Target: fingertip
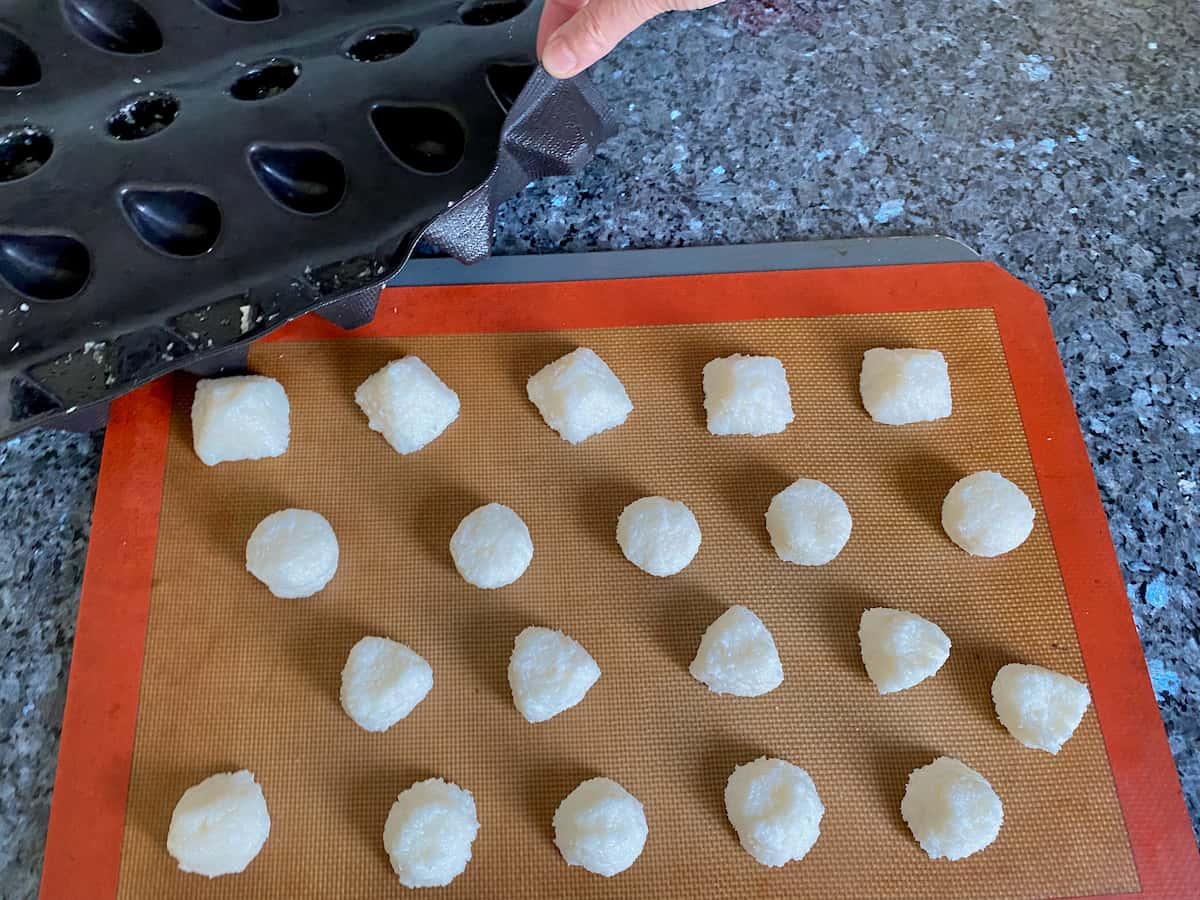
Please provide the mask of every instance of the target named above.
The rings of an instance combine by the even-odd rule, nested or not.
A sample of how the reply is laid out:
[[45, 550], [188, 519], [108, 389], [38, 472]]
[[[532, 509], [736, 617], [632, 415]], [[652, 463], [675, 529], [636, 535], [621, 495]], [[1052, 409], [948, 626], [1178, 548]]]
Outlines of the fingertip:
[[552, 36], [547, 43], [542, 54], [541, 61], [548, 74], [557, 79], [567, 79], [578, 73], [578, 62], [577, 58], [566, 40], [558, 36]]

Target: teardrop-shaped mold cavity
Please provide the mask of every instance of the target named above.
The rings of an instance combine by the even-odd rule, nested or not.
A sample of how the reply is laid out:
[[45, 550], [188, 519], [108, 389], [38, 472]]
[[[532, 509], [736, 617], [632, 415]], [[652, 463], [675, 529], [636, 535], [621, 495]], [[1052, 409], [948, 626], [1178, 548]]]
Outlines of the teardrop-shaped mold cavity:
[[357, 38], [348, 46], [345, 52], [350, 59], [361, 62], [381, 62], [403, 54], [414, 45], [418, 36], [418, 30], [405, 26], [393, 26], [373, 29]]
[[536, 64], [525, 62], [504, 61], [491, 64], [486, 71], [487, 83], [494, 97], [505, 112], [509, 111], [515, 103], [520, 93], [536, 68]]
[[231, 85], [229, 92], [234, 98], [243, 101], [261, 101], [284, 93], [296, 83], [301, 73], [301, 65], [290, 60], [279, 58], [275, 58], [265, 62], [253, 65]]
[[31, 126], [0, 127], [0, 183], [14, 181], [31, 175], [40, 169], [50, 158], [53, 152], [53, 142], [48, 133], [41, 129]]
[[121, 205], [135, 231], [149, 245], [168, 255], [186, 257], [200, 256], [212, 249], [220, 233], [222, 220], [220, 209], [212, 198], [192, 190], [171, 188], [131, 189], [122, 192]]
[[465, 25], [474, 26], [488, 26], [509, 20], [519, 15], [529, 6], [530, 0], [470, 0], [459, 7], [458, 13], [460, 21]]
[[154, 91], [127, 101], [107, 119], [107, 129], [110, 135], [121, 141], [139, 140], [161, 132], [174, 122], [179, 112], [179, 100], [169, 93]]
[[53, 234], [0, 233], [0, 276], [17, 291], [33, 299], [48, 301], [64, 300], [78, 293], [89, 279], [91, 266], [89, 253], [82, 243], [69, 236]]
[[204, 6], [213, 12], [225, 18], [243, 22], [264, 22], [276, 18], [280, 13], [280, 6], [278, 0], [197, 0]]
[[0, 28], [0, 88], [22, 88], [34, 85], [41, 79], [41, 69], [36, 54], [24, 41], [6, 29]]
[[133, 0], [62, 0], [63, 15], [70, 26], [81, 38], [98, 48], [119, 54], [145, 54], [158, 51], [163, 45], [162, 34], [156, 22], [146, 9]]
[[392, 156], [405, 165], [423, 174], [444, 174], [454, 169], [462, 159], [465, 151], [466, 135], [461, 122], [448, 111], [434, 107], [379, 105], [371, 111], [371, 121], [378, 136]]
[[330, 212], [339, 204], [346, 190], [346, 173], [340, 161], [325, 150], [309, 147], [294, 147], [260, 144], [251, 148], [249, 155], [250, 165], [261, 185], [277, 202], [292, 211], [304, 214], [315, 215]]

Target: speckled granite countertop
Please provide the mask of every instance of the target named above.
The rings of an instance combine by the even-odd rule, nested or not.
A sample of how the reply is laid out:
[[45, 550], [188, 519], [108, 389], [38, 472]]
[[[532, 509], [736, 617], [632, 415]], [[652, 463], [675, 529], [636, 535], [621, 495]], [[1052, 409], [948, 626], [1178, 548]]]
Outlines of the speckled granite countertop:
[[[1085, 5], [1026, 0], [846, 4], [840, 0], [732, 0], [697, 15], [674, 15], [632, 38], [594, 73], [623, 126], [583, 176], [539, 184], [502, 210], [496, 252], [507, 254], [922, 233], [956, 236], [1040, 290], [1046, 298], [1104, 498], [1130, 600], [1194, 822], [1200, 822], [1200, 263], [1196, 251], [1200, 212], [1200, 8], [1191, 0], [1107, 0]], [[36, 894], [101, 438], [34, 432], [0, 447], [0, 734], [0, 894], [15, 899]]]

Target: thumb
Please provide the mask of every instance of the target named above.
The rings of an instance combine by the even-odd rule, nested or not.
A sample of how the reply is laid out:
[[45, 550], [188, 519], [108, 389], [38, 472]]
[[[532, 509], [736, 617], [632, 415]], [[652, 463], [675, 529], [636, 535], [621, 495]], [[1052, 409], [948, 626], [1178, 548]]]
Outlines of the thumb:
[[606, 55], [624, 38], [641, 25], [662, 12], [683, 7], [693, 7], [710, 4], [675, 0], [588, 0], [588, 2], [550, 36], [542, 53], [542, 63], [550, 75], [562, 79], [574, 76]]

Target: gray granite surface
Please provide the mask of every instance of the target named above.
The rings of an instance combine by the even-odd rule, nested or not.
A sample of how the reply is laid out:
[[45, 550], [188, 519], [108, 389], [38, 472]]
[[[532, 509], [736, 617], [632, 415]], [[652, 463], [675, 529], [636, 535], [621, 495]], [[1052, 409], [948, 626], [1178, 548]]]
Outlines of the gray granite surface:
[[[510, 254], [940, 232], [960, 239], [1039, 289], [1047, 299], [1108, 514], [1131, 605], [1194, 822], [1200, 822], [1200, 278], [1200, 9], [1193, 0], [1105, 0], [1083, 5], [1037, 0], [865, 2], [826, 0], [730, 0], [723, 6], [695, 15], [674, 14], [634, 36], [594, 72], [623, 129], [582, 176], [537, 184], [501, 211], [496, 252]], [[20, 899], [36, 894], [101, 438], [34, 432], [0, 445], [0, 875], [0, 896]]]

